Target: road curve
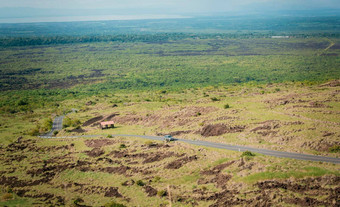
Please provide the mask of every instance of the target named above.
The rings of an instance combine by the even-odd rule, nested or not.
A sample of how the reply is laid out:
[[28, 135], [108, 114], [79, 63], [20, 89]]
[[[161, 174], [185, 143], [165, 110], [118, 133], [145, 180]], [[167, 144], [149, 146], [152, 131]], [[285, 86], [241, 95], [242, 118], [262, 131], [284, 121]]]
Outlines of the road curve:
[[51, 131], [43, 135], [44, 136], [48, 137], [52, 136], [54, 131], [58, 131], [62, 129], [62, 124], [64, 117], [65, 116], [56, 116], [58, 117], [54, 117], [56, 118], [54, 119]]
[[[266, 155], [271, 156], [282, 158], [288, 158], [301, 160], [321, 162], [327, 162], [331, 163], [340, 164], [340, 158], [331, 157], [327, 157], [314, 155], [303, 154], [287, 152], [271, 150], [255, 148], [251, 147], [244, 146], [230, 145], [198, 140], [191, 140], [185, 139], [175, 138], [175, 141], [178, 141], [199, 146], [209, 147], [214, 148], [230, 150], [243, 152], [248, 150], [249, 151]], [[90, 138], [102, 136], [106, 135], [87, 135], [77, 136], [57, 137], [51, 136], [53, 135], [53, 131], [62, 129], [62, 123], [65, 116], [57, 116], [54, 120], [52, 130], [48, 133], [38, 137], [43, 138]], [[115, 134], [114, 136], [135, 137], [154, 140], [159, 141], [164, 141], [164, 137], [157, 136], [137, 135]], [[73, 113], [76, 109], [72, 109]]]
[[[243, 152], [248, 150], [249, 151], [265, 155], [277, 157], [282, 158], [288, 158], [301, 160], [321, 162], [327, 162], [336, 164], [340, 164], [340, 158], [319, 156], [304, 154], [295, 153], [279, 151], [263, 149], [256, 148], [244, 146], [230, 145], [224, 144], [205, 141], [183, 139], [175, 138], [175, 141], [178, 141], [199, 146], [209, 147], [214, 148], [230, 150]], [[111, 136], [134, 137], [159, 141], [164, 141], [164, 137], [157, 136], [135, 135], [115, 134]], [[82, 136], [73, 136], [61, 137], [43, 136], [39, 136], [42, 138], [92, 138], [106, 135], [84, 135]]]
[[[52, 136], [54, 131], [57, 131], [62, 130], [63, 119], [65, 118], [65, 115], [60, 115], [62, 116], [56, 116], [53, 122], [53, 124], [50, 132], [47, 133], [39, 137], [50, 137]], [[72, 108], [70, 113], [67, 114], [74, 113], [78, 110], [73, 108]]]

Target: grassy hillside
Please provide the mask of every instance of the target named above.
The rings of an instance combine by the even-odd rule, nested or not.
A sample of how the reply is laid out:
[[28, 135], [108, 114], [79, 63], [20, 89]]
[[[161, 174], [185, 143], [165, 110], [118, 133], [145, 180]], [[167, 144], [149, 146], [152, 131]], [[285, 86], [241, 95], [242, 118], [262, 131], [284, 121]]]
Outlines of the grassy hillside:
[[[235, 152], [195, 146], [176, 142], [167, 143], [122, 137], [111, 138], [110, 134], [162, 135], [171, 134], [176, 137], [286, 151], [335, 157], [340, 156], [339, 127], [340, 101], [339, 38], [321, 37], [277, 39], [246, 36], [236, 38], [214, 35], [159, 39], [155, 40], [156, 35], [147, 34], [144, 40], [117, 41], [111, 40], [68, 43], [55, 42], [40, 44], [31, 43], [21, 46], [0, 47], [0, 60], [0, 206], [112, 206], [120, 204], [127, 206], [245, 206], [339, 206], [339, 166], [335, 164], [284, 159], [249, 153]], [[42, 139], [35, 136], [50, 130], [52, 118], [62, 114], [67, 114], [61, 131], [56, 132], [55, 139]], [[101, 130], [98, 125], [102, 120], [114, 120], [115, 129]], [[63, 139], [59, 137], [66, 136], [100, 134], [98, 138]], [[69, 113], [72, 109], [78, 109], [77, 113]]]

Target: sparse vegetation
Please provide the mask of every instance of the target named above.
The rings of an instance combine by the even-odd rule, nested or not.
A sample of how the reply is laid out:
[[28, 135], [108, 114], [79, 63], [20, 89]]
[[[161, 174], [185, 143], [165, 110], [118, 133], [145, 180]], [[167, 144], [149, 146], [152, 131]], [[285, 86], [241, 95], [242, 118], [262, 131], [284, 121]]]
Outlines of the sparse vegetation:
[[127, 207], [125, 205], [118, 203], [114, 201], [111, 202], [106, 204], [105, 203], [104, 207]]
[[221, 100], [215, 97], [212, 97], [211, 100], [215, 102], [215, 101], [219, 101]]
[[157, 192], [157, 194], [159, 197], [163, 197], [167, 195], [167, 191], [163, 190], [161, 190]]
[[2, 195], [2, 199], [6, 201], [6, 200], [10, 200], [13, 199], [13, 194], [11, 193], [6, 193]]
[[80, 120], [76, 119], [72, 119], [68, 117], [65, 117], [63, 121], [63, 128], [72, 127], [76, 127], [80, 126], [81, 123]]
[[252, 157], [256, 155], [250, 151], [244, 151], [241, 156], [244, 157]]
[[139, 186], [144, 186], [146, 184], [141, 180], [137, 180], [136, 184]]
[[340, 151], [340, 145], [335, 145], [329, 148], [329, 152], [334, 153], [339, 153]]

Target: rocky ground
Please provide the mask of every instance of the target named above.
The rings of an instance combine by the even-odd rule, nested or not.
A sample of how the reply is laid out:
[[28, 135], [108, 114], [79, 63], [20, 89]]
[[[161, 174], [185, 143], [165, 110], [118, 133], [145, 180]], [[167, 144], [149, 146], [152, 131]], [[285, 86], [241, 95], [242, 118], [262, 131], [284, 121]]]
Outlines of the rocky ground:
[[[45, 205], [58, 206], [70, 205], [81, 206], [101, 206], [113, 200], [128, 206], [148, 206], [147, 202], [152, 202], [156, 205], [163, 206], [169, 205], [170, 201], [175, 206], [229, 206], [240, 205], [261, 206], [286, 205], [309, 206], [340, 206], [340, 176], [336, 172], [337, 166], [329, 164], [324, 165], [331, 170], [314, 177], [284, 176], [280, 179], [261, 179], [251, 182], [246, 181], [247, 176], [257, 174], [265, 173], [273, 166], [268, 163], [267, 157], [259, 156], [251, 157], [243, 156], [239, 153], [228, 153], [185, 145], [177, 143], [144, 142], [122, 138], [89, 139], [78, 141], [73, 140], [65, 141], [59, 140], [57, 146], [44, 146], [41, 140], [27, 139], [21, 139], [5, 148], [0, 148], [1, 158], [0, 182], [3, 194], [7, 191], [22, 199], [29, 199], [32, 205], [39, 206]], [[279, 158], [273, 158], [274, 163], [280, 163], [275, 168], [280, 168], [281, 163]], [[309, 168], [297, 169], [297, 175]], [[298, 161], [309, 166], [314, 166], [308, 162]], [[275, 169], [271, 173], [278, 173], [281, 169]]]
[[[16, 132], [21, 136], [8, 144], [0, 144], [0, 206], [101, 206], [114, 202], [129, 206], [218, 206], [340, 206], [340, 181], [339, 166], [335, 164], [302, 161], [214, 149], [199, 147], [177, 142], [168, 143], [147, 141], [135, 138], [112, 137], [108, 134], [171, 135], [182, 138], [205, 140], [229, 144], [246, 145], [254, 147], [339, 157], [340, 135], [340, 92], [339, 80], [313, 86], [281, 84], [270, 84], [256, 87], [214, 88], [193, 89], [179, 93], [148, 93], [95, 97], [91, 100], [66, 101], [63, 105], [80, 110], [67, 116], [74, 123], [82, 123], [76, 126], [68, 126], [58, 133], [55, 139], [43, 139]], [[97, 138], [57, 139], [58, 136], [79, 135], [83, 134], [105, 134]], [[102, 131], [99, 127], [99, 122], [110, 120], [115, 121], [115, 128]], [[37, 122], [38, 118], [26, 114], [21, 116], [21, 121]], [[16, 126], [1, 122], [1, 131], [11, 130]]]

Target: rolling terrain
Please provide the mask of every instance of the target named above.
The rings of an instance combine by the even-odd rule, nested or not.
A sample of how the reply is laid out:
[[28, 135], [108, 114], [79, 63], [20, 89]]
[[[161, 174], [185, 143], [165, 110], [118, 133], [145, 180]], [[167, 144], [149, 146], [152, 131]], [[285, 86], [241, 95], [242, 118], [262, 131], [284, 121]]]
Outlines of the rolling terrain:
[[[338, 16], [315, 18], [320, 20], [317, 29], [313, 23], [299, 18], [272, 19], [257, 23], [259, 30], [252, 28], [252, 21], [239, 20], [244, 26], [229, 26], [224, 18], [219, 24], [208, 24], [209, 18], [202, 20], [189, 19], [182, 22], [171, 20], [168, 30], [177, 28], [174, 34], [157, 27], [157, 21], [152, 23], [148, 21], [107, 22], [107, 31], [100, 34], [91, 32], [96, 27], [100, 32], [103, 24], [90, 23], [84, 28], [85, 23], [45, 24], [0, 25], [0, 206], [282, 206], [340, 206], [340, 183], [339, 164], [326, 162], [301, 160], [264, 155], [260, 153], [276, 151], [329, 157], [338, 162], [340, 153], [340, 40], [338, 36]], [[99, 126], [101, 121], [115, 121], [114, 129], [101, 130]], [[169, 134], [179, 139], [174, 142], [164, 142], [159, 138]], [[240, 146], [240, 150], [232, 151], [217, 148], [230, 145]], [[148, 32], [135, 31], [149, 25]], [[286, 34], [290, 38], [271, 38]], [[187, 25], [188, 33], [183, 32], [182, 25]], [[122, 27], [134, 23], [136, 28]], [[54, 137], [46, 140], [39, 135]], [[55, 29], [42, 31], [38, 28], [51, 28]], [[291, 23], [289, 27], [284, 27], [287, 21]], [[274, 29], [272, 22], [278, 23]]]

